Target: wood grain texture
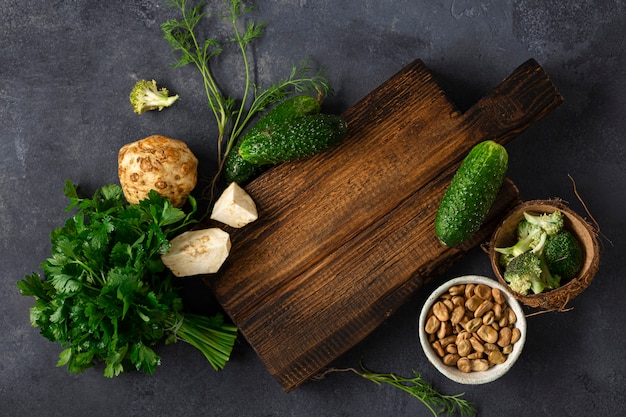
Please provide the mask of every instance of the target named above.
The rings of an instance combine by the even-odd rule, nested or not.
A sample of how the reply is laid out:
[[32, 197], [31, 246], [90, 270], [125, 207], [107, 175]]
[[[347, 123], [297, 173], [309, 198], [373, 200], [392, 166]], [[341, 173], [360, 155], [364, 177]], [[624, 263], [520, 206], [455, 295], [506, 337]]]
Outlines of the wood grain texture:
[[463, 114], [451, 103], [424, 64], [417, 59], [344, 113], [349, 129], [347, 138], [335, 149], [312, 158], [278, 166], [253, 181], [246, 188], [257, 204], [260, 219], [241, 230], [229, 230], [233, 244], [231, 255], [218, 275], [205, 278], [221, 305], [285, 391], [294, 389], [364, 338], [404, 303], [427, 281], [444, 271], [469, 250], [489, 238], [496, 224], [511, 207], [519, 202], [519, 194], [512, 181], [505, 182], [484, 226], [470, 242], [458, 248], [443, 248], [434, 235], [433, 221], [439, 201], [453, 174], [469, 149], [482, 140], [491, 139], [504, 144], [558, 106], [563, 100], [547, 75], [533, 59], [524, 63], [486, 97]]

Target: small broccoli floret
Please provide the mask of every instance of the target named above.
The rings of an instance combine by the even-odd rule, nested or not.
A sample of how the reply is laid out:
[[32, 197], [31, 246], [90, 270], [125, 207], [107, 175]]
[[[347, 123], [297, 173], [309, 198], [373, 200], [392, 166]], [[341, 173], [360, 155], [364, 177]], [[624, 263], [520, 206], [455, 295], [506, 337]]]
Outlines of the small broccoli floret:
[[165, 88], [158, 89], [155, 79], [151, 81], [143, 80], [139, 80], [132, 89], [130, 95], [130, 101], [135, 113], [141, 114], [147, 111], [158, 109], [159, 111], [166, 107], [170, 106], [180, 97], [177, 95], [169, 96], [169, 91]]
[[543, 231], [540, 227], [530, 222], [523, 218], [518, 224], [516, 229], [517, 239], [523, 239], [529, 235], [534, 234], [538, 232]]
[[565, 229], [556, 234], [548, 237], [544, 249], [544, 255], [548, 268], [554, 274], [559, 275], [562, 279], [567, 280], [573, 278], [581, 268], [584, 261], [584, 255], [582, 247], [574, 235]]
[[505, 280], [513, 290], [523, 295], [527, 295], [531, 291], [536, 294], [541, 292], [545, 289], [546, 285], [541, 276], [542, 272], [541, 261], [539, 256], [530, 250], [512, 259], [507, 266], [503, 276]]
[[547, 234], [542, 228], [534, 226], [528, 222], [528, 225], [522, 226], [522, 230], [518, 224], [518, 235], [519, 239], [513, 246], [496, 248], [494, 250], [501, 254], [501, 265], [505, 266], [514, 258], [528, 251], [533, 251], [537, 253], [542, 250], [546, 240]]
[[563, 229], [564, 223], [563, 214], [558, 210], [551, 213], [546, 213], [539, 215], [532, 215], [524, 211], [524, 217], [526, 221], [534, 225], [541, 227], [547, 234], [552, 235], [558, 232]]

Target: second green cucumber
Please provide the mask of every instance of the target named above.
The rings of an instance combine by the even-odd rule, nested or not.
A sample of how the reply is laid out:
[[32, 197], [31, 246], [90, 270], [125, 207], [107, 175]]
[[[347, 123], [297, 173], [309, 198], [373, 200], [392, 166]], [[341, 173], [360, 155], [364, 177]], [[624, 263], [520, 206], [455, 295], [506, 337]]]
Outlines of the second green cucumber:
[[309, 157], [327, 150], [347, 135], [347, 126], [345, 121], [341, 116], [330, 114], [317, 114], [304, 116], [284, 122], [250, 136], [241, 142], [239, 149], [239, 153], [244, 160], [257, 165], [276, 164]]

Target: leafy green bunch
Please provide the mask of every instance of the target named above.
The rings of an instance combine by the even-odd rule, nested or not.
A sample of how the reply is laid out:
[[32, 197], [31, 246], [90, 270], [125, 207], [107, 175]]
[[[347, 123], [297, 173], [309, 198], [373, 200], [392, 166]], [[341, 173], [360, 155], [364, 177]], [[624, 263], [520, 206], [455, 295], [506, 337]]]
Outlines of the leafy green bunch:
[[[332, 93], [332, 88], [323, 70], [314, 71], [305, 60], [300, 67], [292, 66], [289, 76], [265, 88], [254, 83], [252, 77], [253, 69], [248, 57], [248, 49], [253, 41], [264, 35], [265, 24], [255, 22], [250, 19], [242, 22], [254, 8], [243, 4], [243, 0], [229, 0], [228, 13], [222, 17], [227, 20], [232, 28], [232, 38], [224, 40], [213, 37], [202, 40], [199, 36], [199, 26], [205, 16], [205, 3], [200, 3], [192, 7], [187, 0], [168, 0], [169, 4], [180, 11], [181, 15], [180, 19], [171, 19], [162, 24], [162, 30], [164, 37], [179, 56], [174, 66], [178, 67], [190, 64], [195, 65], [201, 74], [208, 103], [215, 117], [218, 131], [217, 145], [218, 153], [218, 169], [213, 181], [214, 188], [222, 170], [227, 156], [248, 124], [257, 114], [266, 110], [272, 105], [285, 99], [289, 94], [311, 92], [316, 94], [321, 98]], [[241, 56], [244, 83], [239, 99], [224, 93], [217, 81], [211, 65], [215, 57], [221, 54], [227, 44], [235, 45]]]
[[189, 198], [191, 209], [189, 213], [174, 207], [155, 191], [151, 191], [148, 198], [135, 205], [127, 204], [120, 187], [116, 185], [103, 186], [89, 199], [79, 197], [75, 185], [67, 180], [64, 192], [71, 202], [67, 210], [77, 209], [75, 214], [68, 218], [64, 226], [51, 231], [52, 254], [41, 265], [45, 280], [36, 272], [17, 283], [22, 295], [35, 297], [36, 301], [30, 312], [31, 323], [50, 341], [58, 342], [65, 348], [61, 353], [57, 366], [66, 366], [71, 373], [80, 373], [100, 362], [105, 362], [104, 375], [110, 378], [133, 367], [150, 375], [161, 360], [152, 347], [159, 341], [172, 342], [179, 338], [185, 340], [202, 351], [215, 369], [221, 369], [228, 359], [236, 336], [236, 327], [224, 323], [221, 316], [207, 317], [186, 313], [172, 274], [161, 262], [160, 257], [170, 249], [169, 239], [195, 223], [196, 204], [194, 198]]

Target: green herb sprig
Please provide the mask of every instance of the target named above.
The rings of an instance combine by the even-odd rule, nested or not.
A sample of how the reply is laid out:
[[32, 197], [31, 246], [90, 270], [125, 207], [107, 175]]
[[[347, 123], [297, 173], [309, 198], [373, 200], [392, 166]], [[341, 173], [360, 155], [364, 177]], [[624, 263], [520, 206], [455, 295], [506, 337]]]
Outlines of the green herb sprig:
[[[254, 7], [244, 5], [242, 0], [229, 0], [228, 13], [222, 17], [226, 19], [232, 27], [233, 36], [225, 41], [213, 37], [201, 40], [198, 34], [198, 28], [205, 15], [205, 4], [201, 3], [191, 7], [186, 0], [168, 0], [169, 4], [180, 11], [181, 15], [180, 19], [172, 19], [163, 23], [161, 27], [164, 37], [178, 55], [175, 67], [191, 64], [195, 65], [201, 74], [208, 103], [216, 119], [218, 134], [217, 140], [218, 158], [218, 167], [210, 189], [214, 190], [224, 165], [225, 159], [238, 138], [252, 119], [259, 113], [285, 98], [291, 93], [314, 93], [320, 98], [332, 94], [333, 90], [323, 69], [315, 72], [306, 59], [300, 66], [293, 66], [289, 76], [265, 88], [254, 83], [252, 79], [252, 69], [248, 56], [248, 49], [253, 41], [261, 37], [265, 31], [265, 24], [255, 22], [249, 18], [244, 25], [240, 23]], [[222, 53], [226, 42], [235, 44], [241, 55], [243, 75], [245, 80], [239, 100], [224, 93], [216, 80], [211, 65], [213, 58]]]
[[405, 392], [421, 401], [435, 417], [443, 414], [450, 417], [456, 415], [463, 417], [472, 417], [478, 414], [472, 403], [462, 398], [463, 393], [454, 395], [446, 395], [439, 392], [420, 375], [417, 371], [413, 370], [413, 377], [405, 377], [392, 373], [376, 373], [367, 369], [361, 364], [361, 371], [354, 368], [331, 368], [316, 376], [315, 379], [322, 379], [328, 374], [334, 372], [351, 372], [370, 381], [374, 382], [379, 385], [387, 384]]
[[180, 339], [188, 342], [200, 350], [215, 369], [222, 369], [228, 359], [237, 334], [237, 328], [224, 322], [221, 316], [209, 317], [186, 313], [173, 276], [160, 260], [160, 255], [167, 252], [170, 247], [169, 239], [185, 230], [195, 223], [196, 201], [190, 196], [191, 211], [187, 213], [171, 205], [167, 199], [152, 190], [147, 199], [135, 205], [127, 204], [120, 187], [116, 185], [103, 186], [95, 192], [93, 198], [79, 198], [76, 186], [67, 180], [64, 193], [71, 200], [67, 210], [77, 209], [75, 213], [65, 221], [65, 225], [51, 232], [52, 254], [41, 265], [45, 280], [36, 272], [16, 283], [23, 296], [33, 296], [36, 301], [30, 312], [30, 319], [33, 326], [40, 328], [40, 333], [51, 341], [60, 343], [65, 349], [60, 353], [58, 366], [66, 365], [70, 373], [80, 373], [100, 362], [105, 363], [104, 376], [112, 377], [133, 368], [152, 375], [161, 359], [152, 347], [161, 340], [170, 343]]

